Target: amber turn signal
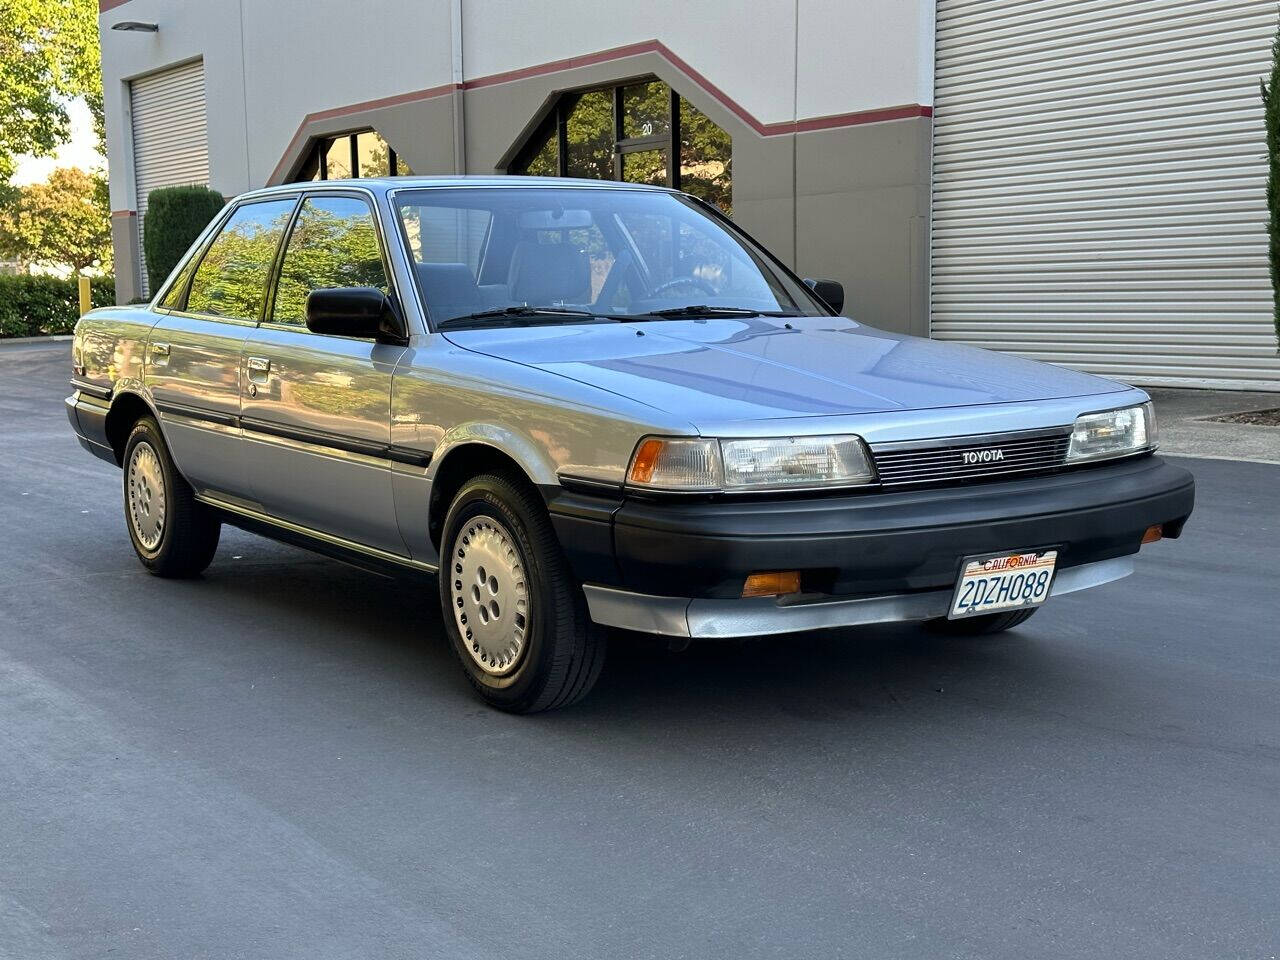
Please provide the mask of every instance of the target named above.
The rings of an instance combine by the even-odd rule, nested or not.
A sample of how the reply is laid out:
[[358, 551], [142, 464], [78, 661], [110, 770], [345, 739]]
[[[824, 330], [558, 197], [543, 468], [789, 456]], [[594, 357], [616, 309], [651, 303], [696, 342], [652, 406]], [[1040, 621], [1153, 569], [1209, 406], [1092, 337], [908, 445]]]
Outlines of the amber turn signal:
[[1142, 541], [1143, 545], [1161, 540], [1163, 538], [1162, 525], [1157, 524], [1148, 527], [1143, 536]]
[[634, 483], [646, 484], [651, 481], [664, 443], [659, 439], [651, 438], [644, 441], [636, 452], [631, 467], [629, 479]]
[[799, 571], [754, 573], [747, 577], [741, 596], [744, 598], [785, 594], [800, 592], [800, 575]]

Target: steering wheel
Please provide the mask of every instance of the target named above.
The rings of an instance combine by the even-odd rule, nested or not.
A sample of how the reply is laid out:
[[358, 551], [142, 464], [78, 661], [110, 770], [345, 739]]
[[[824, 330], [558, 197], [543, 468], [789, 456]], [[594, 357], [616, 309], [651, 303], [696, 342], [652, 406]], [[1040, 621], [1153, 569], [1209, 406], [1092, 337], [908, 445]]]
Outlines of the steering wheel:
[[676, 287], [683, 285], [691, 286], [711, 296], [717, 295], [717, 291], [709, 282], [694, 276], [681, 276], [660, 284], [650, 290], [649, 294], [650, 298], [658, 296]]

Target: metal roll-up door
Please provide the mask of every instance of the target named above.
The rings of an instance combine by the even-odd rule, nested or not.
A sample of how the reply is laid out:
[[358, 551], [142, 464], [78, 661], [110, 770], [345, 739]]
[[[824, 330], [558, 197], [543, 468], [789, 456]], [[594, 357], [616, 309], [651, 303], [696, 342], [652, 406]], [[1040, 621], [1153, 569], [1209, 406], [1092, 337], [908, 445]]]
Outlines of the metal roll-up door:
[[148, 194], [159, 187], [194, 184], [208, 185], [209, 167], [203, 66], [202, 61], [195, 61], [136, 79], [130, 85], [135, 178], [142, 290], [144, 294], [150, 294], [142, 237]]
[[931, 299], [932, 335], [1033, 357], [1142, 384], [1280, 390], [1267, 255], [1265, 188], [1266, 152], [1258, 79], [1269, 73], [1277, 16], [1273, 0], [941, 0], [937, 12]]

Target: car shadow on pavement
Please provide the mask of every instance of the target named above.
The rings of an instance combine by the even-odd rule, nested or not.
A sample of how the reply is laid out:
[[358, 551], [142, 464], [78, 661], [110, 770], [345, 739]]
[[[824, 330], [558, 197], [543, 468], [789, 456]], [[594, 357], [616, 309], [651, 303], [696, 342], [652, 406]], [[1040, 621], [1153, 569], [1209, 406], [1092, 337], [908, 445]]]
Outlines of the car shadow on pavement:
[[[1049, 655], [1036, 620], [1008, 634], [977, 639], [942, 636], [919, 624], [886, 625], [726, 641], [703, 641], [676, 653], [662, 639], [613, 631], [603, 677], [584, 703], [537, 719], [560, 726], [580, 721], [621, 727], [658, 718], [745, 718], [771, 715], [809, 722], [844, 723], [882, 711], [921, 710], [947, 712], [942, 703], [976, 684], [1003, 688], [1033, 680]], [[277, 646], [278, 655], [336, 661], [342, 670], [364, 672], [367, 682], [411, 687], [415, 697], [471, 700], [471, 694], [443, 636], [434, 579], [385, 578], [287, 548], [265, 546], [286, 562], [218, 560], [190, 597], [205, 597]]]

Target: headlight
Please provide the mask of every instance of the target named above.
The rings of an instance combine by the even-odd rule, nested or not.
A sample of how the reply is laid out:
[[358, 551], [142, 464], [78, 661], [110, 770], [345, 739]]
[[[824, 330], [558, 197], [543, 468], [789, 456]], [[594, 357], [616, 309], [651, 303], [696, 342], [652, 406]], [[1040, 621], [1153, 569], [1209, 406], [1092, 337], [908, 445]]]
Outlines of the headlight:
[[639, 444], [633, 456], [628, 475], [629, 482], [636, 485], [661, 490], [712, 491], [722, 487], [722, 473], [718, 446], [715, 440], [646, 438]]
[[856, 485], [872, 482], [874, 475], [865, 446], [859, 437], [852, 435], [720, 440], [646, 437], [637, 447], [628, 474], [629, 484], [655, 490], [695, 492], [777, 490]]
[[1105, 412], [1082, 415], [1075, 422], [1066, 458], [1069, 463], [1115, 457], [1154, 448], [1156, 444], [1156, 427], [1152, 403]]

